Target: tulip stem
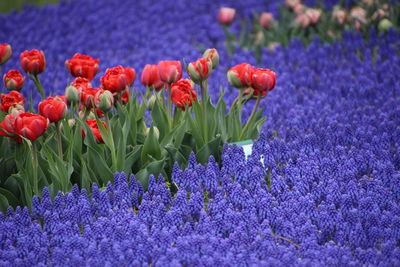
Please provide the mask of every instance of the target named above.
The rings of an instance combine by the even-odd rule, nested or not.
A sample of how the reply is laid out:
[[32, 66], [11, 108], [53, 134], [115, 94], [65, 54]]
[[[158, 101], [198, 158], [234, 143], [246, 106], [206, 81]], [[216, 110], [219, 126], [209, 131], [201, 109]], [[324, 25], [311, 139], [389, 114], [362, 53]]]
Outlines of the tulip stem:
[[37, 153], [37, 149], [35, 141], [32, 141], [32, 150], [33, 168], [33, 187], [34, 195], [35, 195], [39, 196], [38, 181], [38, 162]]
[[261, 100], [262, 95], [260, 92], [257, 97], [256, 103], [250, 116], [243, 129], [238, 141], [242, 140], [242, 139], [247, 131], [249, 126], [252, 122], [256, 113]]
[[167, 87], [168, 95], [168, 109], [170, 124], [170, 128], [172, 129], [171, 123], [172, 117], [172, 105], [171, 90], [171, 85], [172, 84], [168, 83], [168, 89]]
[[33, 81], [35, 85], [41, 96], [41, 100], [44, 100], [45, 98], [44, 91], [42, 85], [38, 76], [36, 75], [29, 75], [29, 76]]
[[61, 126], [60, 121], [59, 121], [55, 123], [56, 129], [56, 135], [58, 151], [59, 156], [61, 160], [63, 160], [63, 156], [62, 143], [60, 127]]
[[201, 81], [200, 85], [202, 97], [202, 112], [203, 116], [204, 136], [204, 140], [207, 144], [208, 138], [208, 130], [207, 111], [207, 102], [208, 98], [207, 89], [207, 81], [205, 80], [206, 81]]
[[83, 119], [81, 119], [85, 122], [90, 112], [90, 108], [86, 107], [85, 106], [84, 116], [83, 114]]

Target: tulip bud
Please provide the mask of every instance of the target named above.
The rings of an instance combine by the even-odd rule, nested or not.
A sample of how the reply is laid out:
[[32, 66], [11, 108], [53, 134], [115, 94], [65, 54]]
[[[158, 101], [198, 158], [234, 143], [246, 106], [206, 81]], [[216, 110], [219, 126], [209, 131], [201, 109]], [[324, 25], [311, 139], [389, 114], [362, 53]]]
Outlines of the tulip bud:
[[203, 58], [201, 58], [194, 62], [191, 62], [188, 66], [187, 70], [190, 77], [191, 77], [192, 81], [198, 84], [207, 79], [211, 73], [212, 69], [212, 63], [209, 59]]
[[381, 20], [378, 26], [378, 27], [381, 32], [385, 32], [386, 31], [390, 28], [393, 27], [393, 23], [389, 20], [385, 18], [386, 19]]
[[148, 110], [152, 110], [154, 106], [156, 101], [158, 100], [160, 103], [162, 100], [161, 96], [157, 95], [153, 95], [147, 100], [146, 105], [146, 106]]
[[78, 103], [80, 99], [80, 91], [75, 87], [71, 85], [67, 87], [66, 86], [65, 94], [68, 104], [74, 103]]
[[158, 64], [158, 68], [159, 74], [161, 81], [165, 82], [170, 84], [176, 82], [181, 79], [182, 75], [182, 69], [180, 61], [160, 61]]
[[219, 22], [224, 25], [227, 26], [228, 26], [233, 22], [236, 12], [237, 11], [233, 8], [221, 7], [219, 10], [218, 17], [217, 17]]
[[[159, 131], [157, 127], [153, 126], [152, 129], [153, 127], [153, 132], [155, 137], [157, 138], [155, 139], [159, 139]], [[146, 128], [146, 132], [145, 134], [147, 137], [150, 131], [150, 128]]]
[[25, 81], [25, 77], [17, 70], [10, 70], [3, 76], [3, 80], [5, 85], [7, 89], [11, 91], [14, 90], [19, 91], [21, 90], [23, 86]]
[[12, 50], [11, 45], [3, 43], [5, 44], [0, 44], [0, 65], [4, 64], [5, 63], [11, 58], [12, 54]]
[[96, 107], [102, 111], [105, 112], [109, 111], [112, 108], [114, 104], [114, 98], [113, 94], [109, 91], [105, 90], [106, 91], [100, 90], [96, 93], [94, 100]]
[[161, 81], [159, 72], [158, 67], [157, 65], [151, 65], [147, 64], [144, 68], [141, 75], [141, 83], [147, 87], [151, 89], [153, 89], [153, 87], [156, 91], [160, 91], [164, 86], [164, 83]]
[[259, 22], [260, 26], [266, 29], [270, 28], [274, 19], [273, 14], [269, 12], [263, 12], [260, 17], [259, 20]]
[[49, 119], [50, 122], [57, 122], [66, 116], [67, 112], [68, 112], [66, 103], [64, 101], [61, 97], [49, 97], [49, 98], [40, 102], [38, 106], [39, 113], [43, 116]]
[[215, 69], [219, 64], [219, 56], [218, 51], [214, 48], [210, 49], [207, 49], [203, 54], [203, 58], [209, 59], [212, 63], [212, 69]]

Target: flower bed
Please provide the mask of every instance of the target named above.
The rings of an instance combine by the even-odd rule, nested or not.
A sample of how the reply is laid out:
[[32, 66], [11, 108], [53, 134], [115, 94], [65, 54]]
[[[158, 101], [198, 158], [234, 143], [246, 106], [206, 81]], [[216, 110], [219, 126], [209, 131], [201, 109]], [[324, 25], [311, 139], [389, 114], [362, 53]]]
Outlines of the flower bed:
[[[274, 52], [262, 50], [262, 63], [279, 74], [275, 91], [261, 102], [266, 120], [259, 140], [255, 143], [252, 156], [246, 161], [242, 151], [236, 147], [224, 148], [221, 169], [212, 160], [205, 166], [198, 164], [192, 155], [186, 171], [174, 166], [172, 177], [177, 189], [174, 195], [167, 190], [163, 179], [150, 178], [148, 191], [144, 192], [136, 180], [123, 174], [116, 174], [114, 183], [101, 190], [94, 186], [91, 194], [74, 186], [72, 193], [59, 194], [52, 201], [46, 188], [41, 199], [33, 198], [33, 216], [25, 209], [10, 210], [0, 217], [0, 265], [61, 265], [91, 264], [96, 265], [152, 264], [157, 265], [356, 265], [399, 265], [400, 213], [399, 100], [399, 32], [390, 30], [384, 36], [371, 31], [367, 42], [357, 33], [345, 33], [342, 41], [327, 45], [316, 39], [306, 48], [296, 39], [286, 48], [279, 48]], [[90, 2], [95, 7], [102, 4], [113, 8], [113, 12], [103, 8], [92, 14], [79, 8], [80, 0], [55, 7], [47, 7], [38, 11], [46, 20], [35, 18], [28, 10], [14, 17], [0, 17], [6, 31], [0, 33], [1, 40], [11, 40], [16, 53], [22, 52], [28, 40], [33, 47], [43, 49], [48, 56], [49, 72], [42, 73], [45, 92], [64, 93], [69, 75], [64, 66], [64, 60], [73, 56], [78, 45], [85, 52], [103, 59], [98, 76], [103, 76], [105, 67], [125, 63], [140, 70], [148, 63], [153, 64], [168, 57], [175, 59], [187, 54], [191, 63], [200, 53], [191, 45], [190, 32], [195, 25], [203, 44], [218, 47], [222, 61], [210, 80], [209, 89], [227, 85], [225, 100], [231, 103], [238, 93], [227, 84], [226, 72], [229, 67], [244, 62], [256, 65], [256, 60], [251, 52], [237, 49], [231, 59], [223, 48], [224, 34], [215, 21], [218, 4], [206, 4], [187, 9], [183, 2], [174, 2], [175, 11], [153, 19], [151, 25], [146, 22], [152, 11], [173, 10], [172, 5], [147, 7], [139, 1], [131, 11], [125, 4], [96, 1]], [[84, 29], [105, 28], [94, 35], [88, 29], [83, 37], [72, 30], [80, 19], [91, 22]], [[11, 25], [25, 22], [31, 16], [32, 29], [24, 35], [13, 31]], [[51, 25], [49, 32], [65, 36], [62, 43], [49, 40], [39, 27], [47, 24]], [[122, 15], [129, 11], [136, 15], [141, 27], [131, 17], [125, 22]], [[69, 14], [73, 19], [67, 21], [56, 19], [58, 12]], [[22, 92], [28, 96], [34, 84], [25, 80], [27, 90]], [[243, 110], [245, 119], [249, 117], [252, 109], [251, 105]], [[212, 99], [216, 100], [219, 90], [209, 90]], [[97, 16], [110, 16], [109, 22], [97, 20]], [[128, 26], [133, 26], [132, 35], [125, 37]], [[181, 24], [163, 23], [176, 18]], [[145, 91], [136, 81], [135, 90]], [[13, 57], [8, 65], [18, 64]], [[178, 32], [180, 37], [179, 43], [174, 40]], [[109, 39], [121, 42], [100, 42]], [[157, 45], [150, 41], [158, 39]]]

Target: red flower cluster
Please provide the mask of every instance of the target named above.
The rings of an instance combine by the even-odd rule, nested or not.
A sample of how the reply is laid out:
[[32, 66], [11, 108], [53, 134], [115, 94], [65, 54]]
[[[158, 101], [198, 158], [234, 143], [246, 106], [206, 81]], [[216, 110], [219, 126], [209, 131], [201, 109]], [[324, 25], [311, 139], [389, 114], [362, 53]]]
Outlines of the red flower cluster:
[[25, 51], [20, 54], [20, 63], [22, 68], [26, 73], [35, 75], [39, 74], [44, 71], [46, 64], [45, 56], [44, 55], [43, 51], [34, 49], [30, 51]]
[[23, 86], [25, 81], [25, 77], [17, 70], [10, 70], [3, 76], [3, 80], [6, 88], [11, 91], [14, 90], [19, 91], [21, 90]]
[[175, 104], [184, 111], [186, 106], [192, 106], [192, 102], [193, 103], [197, 101], [196, 92], [195, 93], [192, 83], [188, 80], [186, 79], [182, 79], [177, 82], [172, 84], [171, 91], [171, 98], [174, 104]]
[[73, 57], [65, 62], [66, 67], [73, 77], [82, 77], [87, 79], [90, 81], [94, 78], [97, 73], [99, 69], [99, 64], [100, 60], [84, 54], [76, 53]]
[[17, 91], [12, 91], [8, 94], [4, 94], [0, 95], [0, 110], [1, 110], [7, 113], [9, 112], [10, 108], [22, 108], [23, 110], [23, 106], [25, 102], [25, 99], [22, 94], [21, 94]]
[[275, 87], [276, 80], [276, 76], [275, 72], [274, 72], [269, 69], [262, 69], [260, 68], [256, 69], [248, 63], [243, 63], [233, 67], [228, 71], [227, 75], [229, 83], [233, 86], [239, 89], [248, 88], [250, 87], [254, 89], [254, 95], [258, 95], [257, 91], [261, 92], [263, 96], [265, 94], [263, 92], [270, 91]]

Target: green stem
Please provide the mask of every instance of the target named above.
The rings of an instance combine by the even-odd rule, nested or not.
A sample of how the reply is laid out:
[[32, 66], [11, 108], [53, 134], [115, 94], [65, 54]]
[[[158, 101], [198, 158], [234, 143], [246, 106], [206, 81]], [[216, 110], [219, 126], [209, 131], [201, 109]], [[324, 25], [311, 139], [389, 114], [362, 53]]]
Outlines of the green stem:
[[168, 95], [168, 107], [169, 123], [171, 130], [172, 128], [171, 122], [172, 120], [172, 108], [173, 104], [172, 106], [171, 90], [171, 85], [172, 84], [168, 83], [168, 89], [167, 87]]
[[239, 142], [244, 136], [244, 135], [247, 131], [249, 126], [252, 122], [257, 111], [258, 107], [259, 106], [262, 95], [260, 92], [257, 97], [256, 103], [250, 116], [243, 129], [241, 134], [239, 138]]
[[202, 105], [203, 123], [203, 128], [204, 132], [203, 133], [204, 140], [207, 144], [208, 140], [208, 130], [207, 111], [207, 102], [208, 98], [206, 81], [202, 81], [200, 84], [201, 91], [202, 97], [202, 101], [201, 99]]
[[60, 121], [59, 121], [55, 123], [56, 129], [56, 135], [58, 151], [59, 156], [61, 160], [63, 160], [63, 156], [62, 143], [60, 127], [61, 126]]
[[35, 195], [39, 196], [38, 181], [38, 162], [37, 153], [37, 149], [35, 141], [32, 141], [32, 150], [33, 168], [33, 187], [34, 195]]
[[75, 114], [76, 104], [75, 102], [72, 102], [70, 106], [70, 114], [69, 118], [73, 119]]
[[110, 137], [111, 141], [111, 149], [110, 147], [111, 157], [112, 161], [113, 171], [118, 171], [118, 164], [116, 155], [115, 146], [112, 133], [111, 130], [111, 126], [108, 112], [105, 113], [105, 118], [107, 127], [107, 131]]
[[85, 122], [87, 118], [90, 113], [90, 108], [86, 107], [85, 108], [84, 114], [82, 120]]
[[29, 75], [30, 77], [33, 81], [35, 85], [41, 96], [41, 99], [44, 100], [45, 98], [44, 91], [42, 85], [38, 76], [39, 75]]

